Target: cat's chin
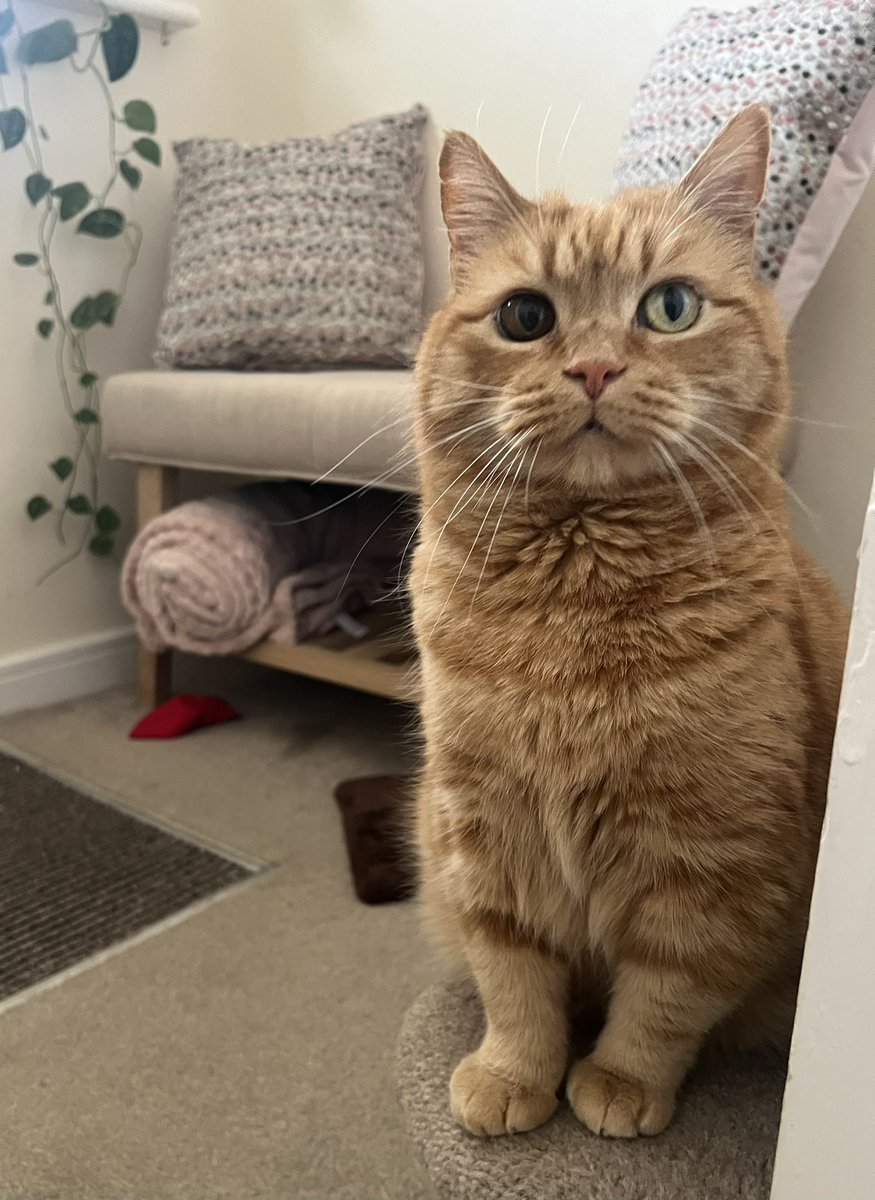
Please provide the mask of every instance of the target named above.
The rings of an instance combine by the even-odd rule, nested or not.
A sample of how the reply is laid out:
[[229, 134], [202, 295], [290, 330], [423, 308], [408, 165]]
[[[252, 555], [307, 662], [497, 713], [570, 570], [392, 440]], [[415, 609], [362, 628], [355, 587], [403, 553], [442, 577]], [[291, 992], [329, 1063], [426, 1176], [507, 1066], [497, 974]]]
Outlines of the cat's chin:
[[652, 477], [657, 466], [652, 448], [646, 444], [625, 439], [594, 420], [579, 431], [570, 444], [543, 455], [545, 472], [555, 481], [562, 481], [572, 491], [593, 495], [612, 495], [634, 489], [635, 483]]

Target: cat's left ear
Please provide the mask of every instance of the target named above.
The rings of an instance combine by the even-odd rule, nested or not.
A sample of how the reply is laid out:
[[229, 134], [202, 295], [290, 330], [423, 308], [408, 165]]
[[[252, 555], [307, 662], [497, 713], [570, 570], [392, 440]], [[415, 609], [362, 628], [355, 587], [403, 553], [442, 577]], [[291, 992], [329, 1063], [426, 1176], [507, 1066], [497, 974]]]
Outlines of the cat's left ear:
[[770, 115], [767, 106], [760, 104], [753, 104], [743, 109], [724, 126], [680, 183], [679, 188], [696, 208], [711, 214], [734, 233], [752, 236], [756, 210], [764, 194], [771, 146]]

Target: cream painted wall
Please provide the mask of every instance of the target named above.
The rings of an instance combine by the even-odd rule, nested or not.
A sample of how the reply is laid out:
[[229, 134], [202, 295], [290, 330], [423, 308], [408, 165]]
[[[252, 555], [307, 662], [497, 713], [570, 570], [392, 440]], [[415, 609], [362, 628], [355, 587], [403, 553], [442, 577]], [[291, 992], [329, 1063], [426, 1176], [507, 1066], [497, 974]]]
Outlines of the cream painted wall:
[[[574, 196], [597, 196], [607, 192], [619, 137], [641, 76], [670, 26], [687, 7], [687, 0], [613, 0], [554, 0], [538, 7], [520, 0], [269, 0], [202, 0], [203, 24], [160, 47], [156, 33], [144, 32], [141, 60], [129, 78], [115, 86], [121, 100], [140, 95], [156, 103], [163, 143], [193, 134], [229, 134], [257, 141], [297, 133], [325, 133], [357, 119], [424, 101], [442, 128], [457, 126], [478, 132], [488, 150], [522, 191], [564, 185]], [[85, 561], [36, 590], [34, 580], [53, 552], [50, 527], [30, 529], [21, 508], [47, 462], [63, 449], [45, 346], [31, 333], [39, 305], [37, 285], [7, 263], [12, 251], [24, 245], [27, 211], [4, 163], [0, 163], [0, 203], [7, 218], [0, 233], [4, 318], [0, 323], [0, 352], [7, 392], [6, 436], [0, 443], [0, 555], [5, 568], [0, 586], [0, 655], [114, 627], [125, 620], [116, 598], [116, 573], [109, 565]], [[853, 425], [843, 432], [802, 424], [793, 484], [820, 516], [819, 534], [800, 521], [800, 533], [851, 594], [855, 553], [875, 452], [875, 422], [871, 410], [875, 360], [875, 191], [871, 188], [818, 289], [800, 316], [792, 340], [799, 415]], [[148, 172], [136, 209], [146, 229], [145, 251], [115, 334], [98, 334], [102, 371], [148, 365], [163, 283], [173, 170], [170, 153], [160, 174]], [[434, 276], [439, 282], [445, 254], [434, 198], [435, 178], [431, 169], [427, 225]], [[67, 104], [47, 67], [38, 101], [53, 129]], [[106, 472], [111, 500], [130, 513], [131, 472], [116, 466]], [[90, 117], [82, 116], [71, 162], [79, 162]], [[50, 12], [28, 4], [34, 25]], [[724, 7], [743, 7], [743, 0], [723, 0]], [[88, 266], [82, 261], [80, 282], [88, 283]]]
[[[33, 214], [23, 194], [24, 160], [20, 147], [0, 155], [0, 298], [0, 342], [4, 403], [4, 434], [0, 443], [0, 657], [18, 655], [129, 624], [117, 598], [118, 566], [86, 557], [37, 588], [35, 580], [59, 555], [51, 515], [32, 527], [23, 510], [27, 497], [52, 483], [45, 464], [71, 448], [71, 436], [61, 415], [50, 348], [35, 333], [45, 287], [35, 272], [13, 266], [12, 253], [33, 247]], [[143, 251], [114, 331], [92, 333], [97, 368], [102, 374], [148, 365], [164, 279], [173, 175], [170, 141], [193, 133], [251, 135], [252, 130], [239, 120], [237, 98], [242, 88], [242, 67], [233, 50], [240, 7], [225, 0], [202, 0], [203, 23], [196, 29], [180, 32], [163, 48], [156, 31], [142, 30], [140, 57], [130, 75], [112, 86], [119, 106], [138, 96], [154, 103], [166, 158], [160, 172], [144, 164], [144, 181], [131, 210], [145, 227]], [[105, 173], [105, 154], [99, 154], [104, 120], [95, 87], [60, 66], [45, 66], [34, 72], [33, 105], [52, 136], [45, 147], [47, 172], [57, 181], [80, 178], [97, 183]], [[72, 298], [110, 282], [95, 265], [106, 248], [69, 232], [71, 254], [62, 277]], [[105, 467], [106, 496], [124, 515], [131, 530], [132, 472], [122, 465]], [[21, 23], [28, 29], [60, 17], [58, 9], [18, 0]], [[69, 14], [80, 29], [95, 21]], [[14, 81], [8, 82], [9, 96], [15, 95]]]

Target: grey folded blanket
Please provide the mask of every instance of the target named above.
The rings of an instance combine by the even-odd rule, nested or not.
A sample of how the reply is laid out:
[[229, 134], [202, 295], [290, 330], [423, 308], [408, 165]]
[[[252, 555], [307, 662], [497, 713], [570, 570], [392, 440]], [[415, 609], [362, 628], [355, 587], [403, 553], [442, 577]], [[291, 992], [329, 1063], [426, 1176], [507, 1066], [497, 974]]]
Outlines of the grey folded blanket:
[[265, 638], [299, 643], [334, 629], [339, 615], [359, 613], [396, 585], [400, 558], [413, 524], [408, 499], [373, 490], [354, 495], [334, 486], [284, 482], [250, 484], [216, 497], [185, 503], [154, 519], [138, 533], [127, 554], [122, 571], [122, 599], [135, 619], [142, 644], [157, 653], [170, 647], [211, 656], [239, 653]]

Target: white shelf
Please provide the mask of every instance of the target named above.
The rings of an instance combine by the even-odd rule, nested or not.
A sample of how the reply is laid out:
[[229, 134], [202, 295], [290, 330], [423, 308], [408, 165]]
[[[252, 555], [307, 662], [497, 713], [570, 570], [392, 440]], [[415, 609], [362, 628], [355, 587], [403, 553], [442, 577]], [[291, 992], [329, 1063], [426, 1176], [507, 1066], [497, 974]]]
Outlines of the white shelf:
[[[199, 6], [191, 0], [106, 0], [106, 7], [112, 12], [126, 12], [136, 19], [138, 23], [148, 28], [177, 29], [197, 25], [201, 18]], [[99, 17], [100, 7], [91, 0], [40, 0], [44, 4], [52, 8]]]

